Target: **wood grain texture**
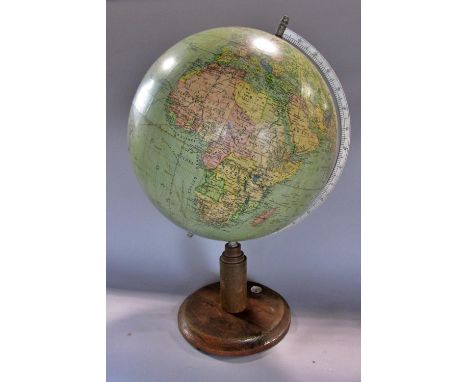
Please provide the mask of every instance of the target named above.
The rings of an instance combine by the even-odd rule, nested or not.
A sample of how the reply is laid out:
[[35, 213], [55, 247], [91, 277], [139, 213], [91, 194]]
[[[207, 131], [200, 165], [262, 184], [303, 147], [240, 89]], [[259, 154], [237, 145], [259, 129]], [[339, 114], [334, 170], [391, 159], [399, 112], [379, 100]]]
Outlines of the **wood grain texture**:
[[[179, 310], [178, 319], [179, 329], [186, 340], [196, 348], [206, 353], [224, 356], [240, 356], [254, 354], [265, 350], [277, 344], [286, 334], [289, 328], [291, 316], [288, 304], [278, 293], [258, 283], [248, 282], [247, 309], [240, 313], [232, 314], [224, 311], [220, 304], [220, 283], [214, 283], [201, 288], [185, 299]], [[258, 286], [263, 289], [259, 294], [251, 292], [251, 286]]]

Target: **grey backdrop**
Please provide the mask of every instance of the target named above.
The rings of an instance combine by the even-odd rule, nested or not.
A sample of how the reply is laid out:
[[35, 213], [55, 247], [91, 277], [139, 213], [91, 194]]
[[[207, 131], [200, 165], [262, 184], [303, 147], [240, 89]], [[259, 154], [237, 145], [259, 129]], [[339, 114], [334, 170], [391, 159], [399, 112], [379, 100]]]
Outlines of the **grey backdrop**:
[[326, 202], [301, 224], [279, 234], [242, 243], [248, 262], [249, 278], [265, 284], [280, 292], [289, 302], [293, 309], [320, 311], [360, 311], [360, 4], [359, 0], [285, 0], [281, 1], [263, 0], [199, 0], [123, 1], [107, 2], [107, 270], [108, 287], [185, 294], [217, 278], [218, 262], [224, 243], [196, 237], [188, 238], [182, 230], [163, 217], [147, 199], [133, 174], [127, 154], [126, 134], [128, 113], [135, 90], [149, 66], [168, 48], [181, 39], [196, 32], [214, 27], [235, 25], [253, 27], [274, 33], [283, 13], [290, 16], [290, 28], [307, 38], [330, 62], [340, 79], [347, 95], [351, 114], [352, 131], [350, 155], [344, 172], [335, 190]]

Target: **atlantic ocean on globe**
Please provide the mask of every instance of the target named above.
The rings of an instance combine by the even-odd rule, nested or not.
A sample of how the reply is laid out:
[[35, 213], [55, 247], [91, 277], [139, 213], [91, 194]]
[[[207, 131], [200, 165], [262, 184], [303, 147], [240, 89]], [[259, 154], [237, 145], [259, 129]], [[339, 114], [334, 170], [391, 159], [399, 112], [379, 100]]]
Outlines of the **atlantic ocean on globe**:
[[335, 104], [325, 79], [315, 65], [298, 49], [280, 38], [265, 32], [249, 28], [230, 27], [207, 30], [193, 35], [179, 42], [163, 54], [149, 69], [138, 88], [130, 112], [128, 132], [129, 151], [137, 177], [152, 203], [169, 219], [187, 231], [207, 238], [226, 241], [237, 241], [258, 238], [285, 228], [303, 215], [327, 183], [335, 165], [339, 144], [339, 123]]

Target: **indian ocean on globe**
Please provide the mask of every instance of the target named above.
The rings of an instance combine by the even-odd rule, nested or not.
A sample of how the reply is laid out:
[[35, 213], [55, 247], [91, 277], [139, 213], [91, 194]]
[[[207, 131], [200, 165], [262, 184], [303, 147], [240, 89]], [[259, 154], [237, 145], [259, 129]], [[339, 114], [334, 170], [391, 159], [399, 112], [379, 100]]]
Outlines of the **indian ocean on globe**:
[[240, 27], [227, 27], [203, 31], [184, 39], [165, 52], [150, 68], [139, 86], [131, 108], [128, 134], [129, 150], [136, 174], [150, 200], [169, 219], [187, 231], [207, 238], [232, 242], [262, 237], [288, 226], [306, 213], [327, 184], [335, 166], [339, 149], [339, 118], [336, 105], [323, 74], [306, 55], [283, 39], [262, 31]]

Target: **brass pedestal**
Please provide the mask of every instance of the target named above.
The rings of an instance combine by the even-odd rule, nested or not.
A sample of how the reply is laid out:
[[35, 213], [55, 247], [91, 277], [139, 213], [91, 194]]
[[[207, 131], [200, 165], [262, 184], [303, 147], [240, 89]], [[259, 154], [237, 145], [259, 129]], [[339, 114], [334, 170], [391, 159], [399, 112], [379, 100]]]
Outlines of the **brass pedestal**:
[[291, 316], [288, 304], [278, 293], [260, 284], [246, 281], [246, 259], [238, 243], [227, 243], [225, 251], [220, 258], [220, 282], [208, 285], [198, 290], [186, 298], [179, 309], [178, 318], [179, 329], [186, 340], [196, 348], [206, 353], [224, 356], [241, 356], [261, 352], [277, 344], [286, 334], [289, 328]]

